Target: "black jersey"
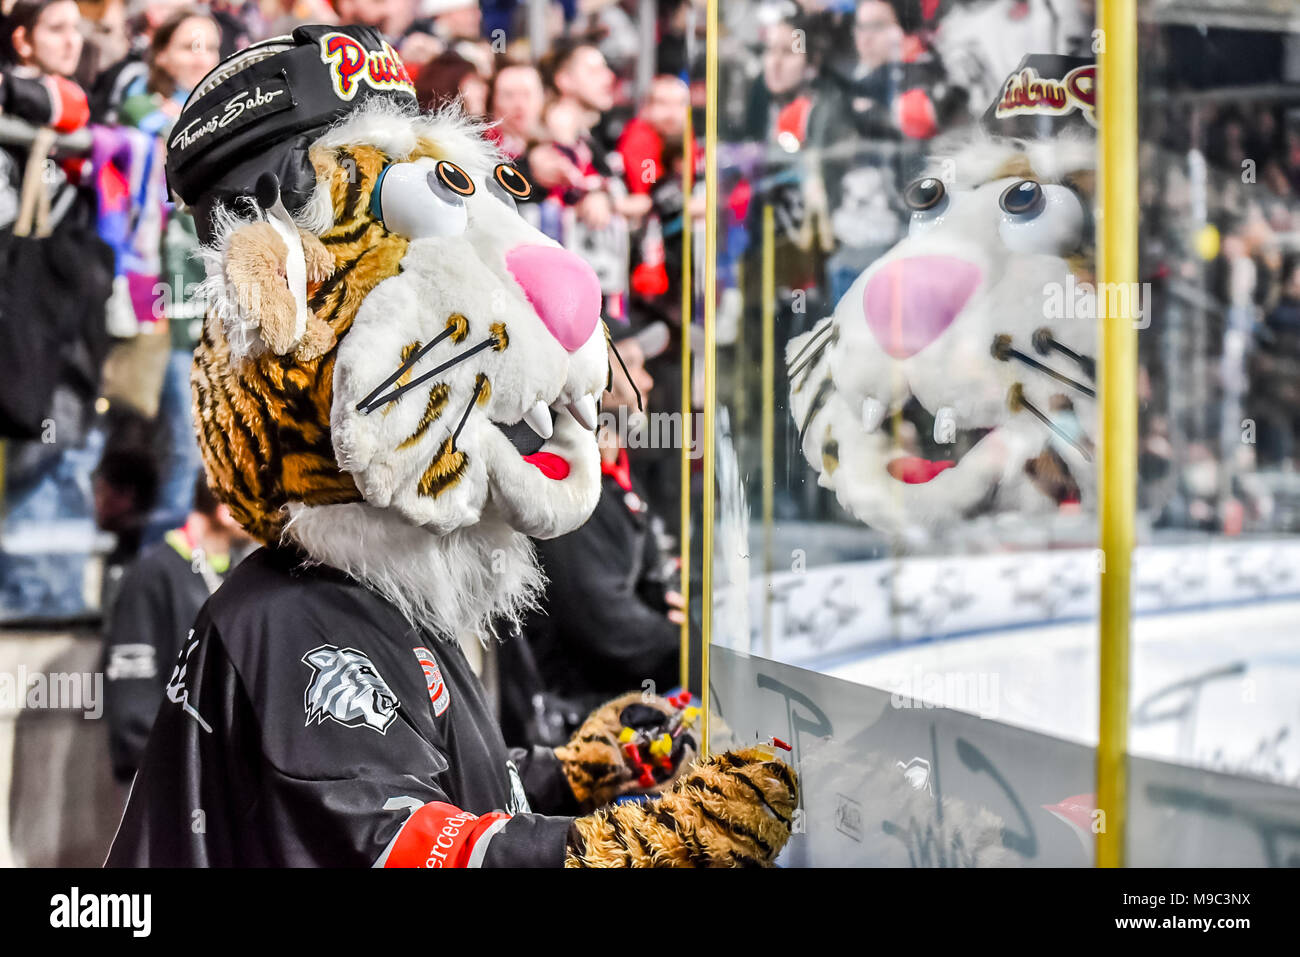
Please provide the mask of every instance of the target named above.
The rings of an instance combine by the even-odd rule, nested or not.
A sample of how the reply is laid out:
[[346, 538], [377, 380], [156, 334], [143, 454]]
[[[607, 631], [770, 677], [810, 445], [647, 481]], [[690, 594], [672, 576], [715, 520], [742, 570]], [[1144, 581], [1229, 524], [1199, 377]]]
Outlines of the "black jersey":
[[139, 766], [170, 669], [197, 614], [210, 595], [208, 574], [214, 587], [219, 579], [219, 572], [198, 572], [191, 556], [177, 550], [184, 545], [169, 532], [168, 540], [147, 547], [127, 570], [108, 613], [105, 634], [105, 700], [111, 762], [115, 778], [128, 783]]
[[546, 749], [508, 751], [479, 682], [458, 646], [412, 628], [389, 603], [334, 569], [303, 565], [294, 552], [262, 549], [244, 561], [204, 606], [179, 656], [107, 864], [118, 866], [562, 866], [574, 802], [556, 755]]

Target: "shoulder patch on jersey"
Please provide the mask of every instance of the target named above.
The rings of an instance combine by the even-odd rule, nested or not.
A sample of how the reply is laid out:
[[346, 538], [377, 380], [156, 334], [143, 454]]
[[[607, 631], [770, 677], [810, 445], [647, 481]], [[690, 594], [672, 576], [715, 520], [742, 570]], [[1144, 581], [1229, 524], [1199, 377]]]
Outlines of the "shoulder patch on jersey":
[[145, 643], [129, 643], [110, 646], [108, 650], [108, 660], [104, 676], [109, 681], [136, 679], [151, 679], [157, 676], [156, 650], [152, 645]]
[[302, 661], [314, 670], [304, 695], [306, 723], [322, 723], [328, 717], [347, 727], [366, 726], [383, 734], [396, 716], [399, 701], [367, 656], [354, 648], [340, 648], [328, 644], [317, 647], [304, 655]]
[[420, 646], [412, 649], [424, 672], [427, 687], [435, 716], [440, 716], [446, 711], [450, 704], [450, 691], [441, 674], [440, 668], [431, 650], [426, 647]]

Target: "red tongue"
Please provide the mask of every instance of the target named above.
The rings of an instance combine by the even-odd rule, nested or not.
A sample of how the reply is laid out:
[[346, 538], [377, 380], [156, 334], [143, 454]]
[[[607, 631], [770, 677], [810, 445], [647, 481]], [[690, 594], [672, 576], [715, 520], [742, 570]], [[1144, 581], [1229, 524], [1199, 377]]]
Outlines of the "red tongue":
[[908, 484], [922, 484], [930, 481], [936, 476], [946, 469], [952, 467], [955, 463], [950, 460], [933, 461], [913, 456], [896, 458], [888, 463], [887, 470], [892, 477]]
[[569, 475], [570, 471], [569, 463], [561, 457], [551, 452], [540, 451], [523, 457], [523, 460], [533, 465], [549, 478], [555, 480], [563, 480]]

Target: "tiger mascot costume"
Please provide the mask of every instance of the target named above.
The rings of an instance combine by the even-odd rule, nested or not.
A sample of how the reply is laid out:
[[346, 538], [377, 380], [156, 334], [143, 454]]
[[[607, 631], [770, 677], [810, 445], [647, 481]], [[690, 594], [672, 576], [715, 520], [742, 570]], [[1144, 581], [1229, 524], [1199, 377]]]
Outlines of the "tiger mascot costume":
[[[542, 585], [528, 538], [562, 535], [585, 522], [598, 497], [597, 403], [611, 376], [598, 281], [589, 266], [528, 225], [516, 210], [532, 188], [458, 113], [419, 114], [409, 78], [393, 48], [369, 28], [312, 26], [248, 48], [223, 62], [193, 91], [168, 140], [168, 183], [194, 214], [205, 248], [207, 317], [191, 374], [199, 437], [210, 485], [264, 547], [239, 565], [201, 611], [177, 663], [108, 863], [129, 866], [769, 866], [788, 839], [798, 796], [795, 774], [768, 749], [754, 748], [698, 760], [698, 737], [665, 700], [633, 693], [596, 710], [565, 748], [509, 751], [458, 639], [490, 636], [516, 622]], [[668, 726], [674, 733], [651, 767], [627, 760], [619, 734]]]
[[925, 173], [906, 188], [903, 198], [910, 216], [908, 235], [857, 277], [830, 315], [787, 346], [791, 409], [802, 453], [845, 509], [860, 520], [887, 533], [940, 530], [957, 519], [988, 511], [1030, 512], [1093, 501], [1095, 393], [1092, 199], [1095, 191], [1094, 64], [1074, 57], [1030, 55], [1009, 79], [976, 135], [963, 132], [933, 150]]

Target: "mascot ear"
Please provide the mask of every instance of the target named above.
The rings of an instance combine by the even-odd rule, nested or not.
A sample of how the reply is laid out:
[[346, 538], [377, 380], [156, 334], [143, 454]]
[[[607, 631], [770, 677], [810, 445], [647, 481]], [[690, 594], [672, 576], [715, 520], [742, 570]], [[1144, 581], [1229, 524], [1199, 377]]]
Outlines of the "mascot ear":
[[294, 226], [291, 233], [281, 222], [269, 219], [242, 225], [229, 234], [222, 256], [227, 287], [244, 327], [253, 330], [264, 346], [276, 355], [293, 354], [299, 361], [308, 361], [324, 355], [335, 344], [335, 334], [328, 324], [314, 315], [307, 305], [307, 286], [324, 280], [334, 271], [333, 257], [317, 237]]

